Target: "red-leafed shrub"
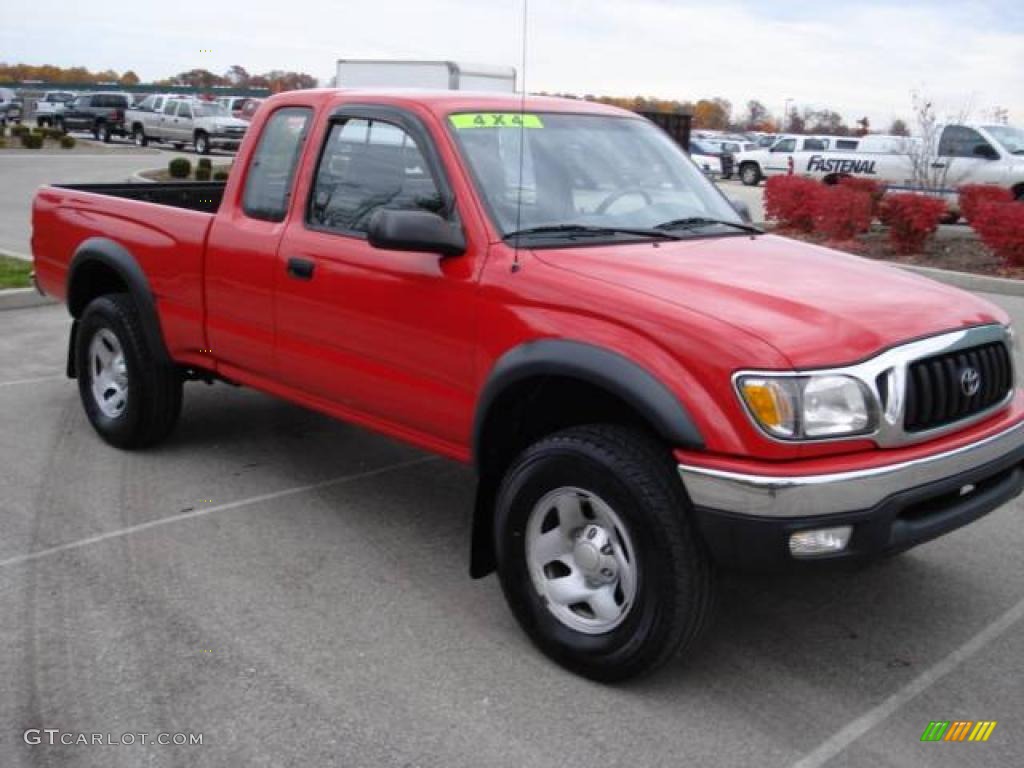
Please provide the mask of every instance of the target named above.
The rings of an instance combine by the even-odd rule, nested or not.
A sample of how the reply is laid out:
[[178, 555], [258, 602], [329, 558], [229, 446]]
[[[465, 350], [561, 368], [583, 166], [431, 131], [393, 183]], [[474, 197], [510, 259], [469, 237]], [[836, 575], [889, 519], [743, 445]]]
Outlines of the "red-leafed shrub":
[[809, 233], [814, 228], [814, 217], [817, 201], [826, 187], [816, 181], [796, 176], [780, 176], [770, 177], [766, 182], [764, 197], [766, 218], [777, 221], [783, 229], [793, 229]]
[[890, 242], [898, 253], [908, 254], [920, 252], [926, 239], [936, 231], [941, 220], [948, 210], [944, 200], [922, 194], [903, 193], [886, 196], [881, 210], [882, 219], [890, 228]]
[[969, 222], [973, 223], [980, 207], [992, 203], [1005, 203], [1012, 202], [1014, 198], [1009, 190], [997, 186], [976, 184], [961, 186], [958, 191], [960, 212]]
[[871, 209], [873, 217], [878, 215], [880, 205], [885, 193], [885, 186], [873, 180], [861, 177], [840, 177], [838, 183], [840, 186], [860, 192], [869, 196], [871, 200]]
[[1024, 266], [1024, 202], [989, 202], [979, 206], [971, 223], [973, 227], [979, 234], [983, 242], [998, 256], [1013, 266]]
[[863, 191], [845, 185], [825, 186], [820, 192], [814, 207], [813, 223], [816, 231], [824, 235], [829, 241], [843, 242], [852, 240], [856, 235], [869, 231], [872, 219], [872, 198]]

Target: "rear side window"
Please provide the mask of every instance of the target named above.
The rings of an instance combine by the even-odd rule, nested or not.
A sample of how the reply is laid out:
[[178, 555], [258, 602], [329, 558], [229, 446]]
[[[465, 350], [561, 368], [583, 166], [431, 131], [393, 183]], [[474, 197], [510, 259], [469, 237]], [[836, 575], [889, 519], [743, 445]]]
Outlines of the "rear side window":
[[423, 210], [441, 214], [444, 209], [443, 199], [431, 174], [429, 165], [415, 139], [399, 126], [388, 122], [356, 118], [333, 125], [318, 166], [309, 212], [309, 222], [315, 226], [339, 232], [366, 233], [371, 214], [379, 209]]
[[180, 102], [178, 106], [177, 116], [187, 118], [192, 118], [192, 109], [191, 105], [187, 102]]
[[178, 102], [174, 101], [168, 101], [165, 105], [163, 111], [165, 115], [173, 116], [175, 112]]
[[826, 145], [825, 141], [818, 139], [806, 139], [804, 142], [804, 150], [811, 151], [823, 151], [826, 149]]
[[312, 109], [300, 107], [286, 107], [276, 111], [266, 122], [250, 164], [243, 196], [243, 211], [248, 217], [272, 221], [282, 221], [285, 217], [290, 199], [295, 171], [308, 130]]

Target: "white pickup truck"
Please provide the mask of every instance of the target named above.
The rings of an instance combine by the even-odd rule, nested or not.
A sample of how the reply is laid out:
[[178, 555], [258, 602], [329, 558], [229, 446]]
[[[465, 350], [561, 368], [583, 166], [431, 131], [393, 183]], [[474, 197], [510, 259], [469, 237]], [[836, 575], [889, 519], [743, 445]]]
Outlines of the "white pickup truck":
[[[940, 183], [936, 190], [954, 204], [958, 188], [967, 184], [989, 184], [1009, 189], [1018, 200], [1024, 200], [1024, 130], [1007, 125], [947, 125], [937, 132], [937, 145], [931, 153], [931, 178]], [[908, 139], [904, 148], [893, 146], [889, 152], [855, 152], [802, 150], [791, 153], [793, 174], [822, 180], [831, 183], [845, 176], [870, 178], [893, 190], [916, 191], [923, 187], [915, 175], [913, 153], [919, 154], [920, 141]], [[789, 172], [788, 167], [778, 168], [778, 162], [769, 167], [761, 164], [753, 152], [739, 155], [741, 180], [753, 186], [766, 176]]]
[[47, 91], [36, 101], [34, 109], [34, 116], [37, 127], [50, 127], [57, 125], [57, 116], [62, 114], [66, 104], [74, 100], [75, 94], [69, 91]]
[[749, 186], [756, 186], [766, 177], [790, 173], [797, 154], [804, 152], [815, 152], [819, 153], [834, 150], [857, 150], [858, 140], [853, 138], [807, 135], [781, 135], [769, 146], [742, 152], [735, 155], [734, 162], [742, 182]]

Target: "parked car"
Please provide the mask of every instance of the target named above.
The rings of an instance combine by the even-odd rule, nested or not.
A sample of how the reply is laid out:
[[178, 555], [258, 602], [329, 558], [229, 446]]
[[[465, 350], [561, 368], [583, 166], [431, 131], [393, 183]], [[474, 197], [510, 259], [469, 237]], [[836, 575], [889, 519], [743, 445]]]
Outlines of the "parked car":
[[[137, 146], [145, 147], [150, 139], [158, 134], [157, 127], [163, 119], [164, 106], [171, 100], [179, 101], [187, 99], [179, 94], [149, 94], [126, 112], [125, 121], [127, 129]], [[179, 142], [179, 148], [184, 147], [184, 142]]]
[[741, 152], [734, 158], [741, 182], [749, 186], [755, 186], [767, 177], [791, 172], [794, 152], [807, 151], [826, 152], [829, 147], [829, 139], [824, 137], [796, 135], [785, 135], [776, 138], [771, 147]]
[[41, 127], [55, 126], [57, 116], [62, 114], [66, 104], [75, 98], [75, 93], [68, 91], [47, 91], [36, 102], [34, 110], [34, 118], [37, 125]]
[[23, 112], [22, 102], [14, 90], [7, 88], [0, 88], [0, 125], [5, 125], [9, 123], [21, 123]]
[[104, 142], [109, 142], [113, 136], [123, 137], [127, 135], [125, 115], [132, 102], [132, 98], [129, 94], [109, 92], [81, 94], [71, 101], [66, 103], [62, 112], [54, 116], [54, 122], [57, 127], [67, 131], [84, 131], [92, 133], [93, 137]]
[[237, 117], [248, 122], [252, 120], [260, 106], [264, 103], [265, 99], [259, 98], [251, 98], [246, 101]]
[[[690, 157], [711, 176], [727, 179], [732, 177], [734, 170], [734, 158], [732, 153], [723, 149], [720, 142], [709, 139], [690, 140]], [[717, 164], [713, 161], [717, 157]]]
[[[942, 195], [954, 212], [958, 205], [958, 188], [968, 184], [985, 184], [1006, 188], [1019, 200], [1024, 200], [1024, 130], [1012, 126], [979, 124], [971, 125], [954, 124], [937, 129], [930, 155], [935, 158], [931, 166], [933, 172], [941, 171], [943, 176], [933, 175], [940, 187], [929, 191]], [[819, 179], [831, 183], [845, 176], [869, 178], [884, 185], [912, 191], [916, 189], [912, 153], [921, 141], [903, 139], [903, 152], [832, 151], [827, 153], [805, 146], [791, 154], [794, 174]], [[747, 155], [743, 155], [742, 163], [748, 162]]]
[[[87, 418], [103, 441], [127, 450], [154, 445], [168, 436], [180, 415], [185, 380], [222, 380], [256, 388], [474, 466], [478, 477], [470, 573], [481, 577], [496, 568], [511, 610], [537, 647], [573, 671], [606, 682], [649, 671], [692, 644], [709, 626], [717, 564], [756, 569], [864, 561], [897, 553], [971, 523], [1020, 494], [1024, 481], [1024, 394], [1016, 388], [1009, 316], [983, 298], [905, 271], [754, 229], [660, 128], [629, 111], [579, 100], [444, 92], [327, 90], [279, 93], [260, 109], [227, 182], [43, 186], [33, 199], [33, 263], [40, 288], [66, 303], [72, 317], [68, 360]], [[965, 551], [958, 568], [985, 567]], [[942, 550], [951, 556], [971, 543], [961, 539]]]
[[220, 104], [190, 99], [167, 99], [159, 113], [132, 112], [131, 116], [133, 133], [136, 142], [144, 145], [151, 140], [170, 143], [180, 148], [191, 143], [198, 154], [208, 154], [211, 148], [237, 149], [250, 123], [230, 116], [226, 108]]

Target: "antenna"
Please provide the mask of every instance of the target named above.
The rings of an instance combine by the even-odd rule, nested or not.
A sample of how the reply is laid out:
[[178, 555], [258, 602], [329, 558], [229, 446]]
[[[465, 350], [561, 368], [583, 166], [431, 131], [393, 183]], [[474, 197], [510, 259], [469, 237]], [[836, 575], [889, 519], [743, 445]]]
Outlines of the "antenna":
[[[515, 231], [519, 231], [521, 227], [525, 139], [525, 110], [527, 78], [527, 34], [528, 12], [528, 0], [523, 0], [522, 14], [521, 87], [519, 131], [519, 147], [517, 193], [516, 224]], [[520, 268], [519, 257], [519, 236], [517, 234], [513, 244], [514, 250], [514, 257], [511, 269], [513, 273], [518, 272]]]

